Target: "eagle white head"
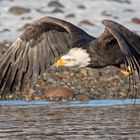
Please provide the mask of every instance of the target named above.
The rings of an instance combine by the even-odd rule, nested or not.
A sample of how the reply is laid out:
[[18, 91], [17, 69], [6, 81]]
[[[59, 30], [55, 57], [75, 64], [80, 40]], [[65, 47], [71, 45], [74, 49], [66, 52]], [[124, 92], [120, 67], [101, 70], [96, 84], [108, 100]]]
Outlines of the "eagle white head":
[[62, 56], [57, 62], [56, 65], [57, 67], [61, 66], [72, 67], [79, 67], [79, 68], [88, 66], [89, 65], [91, 60], [89, 55], [85, 49], [79, 48], [72, 48], [67, 54]]

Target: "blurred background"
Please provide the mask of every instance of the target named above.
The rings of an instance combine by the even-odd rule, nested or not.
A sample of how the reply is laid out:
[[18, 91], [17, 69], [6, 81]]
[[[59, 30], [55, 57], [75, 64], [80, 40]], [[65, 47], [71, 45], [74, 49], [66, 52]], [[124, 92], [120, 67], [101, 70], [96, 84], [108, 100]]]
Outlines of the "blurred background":
[[102, 33], [104, 28], [101, 22], [104, 19], [111, 19], [116, 21], [120, 23], [134, 31], [140, 34], [140, 7], [139, 0], [0, 0], [0, 41], [13, 42], [21, 33], [24, 29], [26, 27], [33, 21], [45, 16], [51, 16], [67, 20], [79, 26], [94, 36], [98, 36]]

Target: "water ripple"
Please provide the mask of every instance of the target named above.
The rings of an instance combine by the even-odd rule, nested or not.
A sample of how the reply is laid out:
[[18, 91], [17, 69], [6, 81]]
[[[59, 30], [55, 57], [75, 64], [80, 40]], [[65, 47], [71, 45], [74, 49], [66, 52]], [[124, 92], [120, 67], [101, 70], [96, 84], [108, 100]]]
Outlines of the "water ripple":
[[136, 105], [133, 105], [133, 100], [97, 100], [99, 101], [79, 102], [69, 102], [61, 103], [41, 101], [0, 101], [0, 139], [20, 140], [24, 139], [43, 140], [41, 139], [54, 140], [86, 140], [94, 140], [92, 139], [99, 140], [112, 140], [129, 139], [140, 140], [140, 100], [137, 100]]

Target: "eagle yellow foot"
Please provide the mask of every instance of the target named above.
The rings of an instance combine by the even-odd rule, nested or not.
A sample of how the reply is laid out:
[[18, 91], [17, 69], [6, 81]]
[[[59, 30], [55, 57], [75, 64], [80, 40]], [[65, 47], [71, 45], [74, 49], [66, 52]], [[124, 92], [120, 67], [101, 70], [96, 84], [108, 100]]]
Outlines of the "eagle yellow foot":
[[127, 68], [125, 67], [121, 67], [120, 71], [123, 75], [127, 77], [128, 76], [132, 74], [133, 73], [133, 69], [129, 66]]

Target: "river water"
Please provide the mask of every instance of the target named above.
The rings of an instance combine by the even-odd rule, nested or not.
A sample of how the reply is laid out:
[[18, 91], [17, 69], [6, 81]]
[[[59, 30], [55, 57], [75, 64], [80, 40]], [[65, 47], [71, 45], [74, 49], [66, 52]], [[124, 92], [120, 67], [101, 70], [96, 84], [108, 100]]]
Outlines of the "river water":
[[35, 101], [0, 101], [0, 140], [60, 140], [140, 140], [140, 100], [137, 100], [135, 105], [133, 105], [133, 100], [97, 100], [93, 101], [82, 102], [76, 101], [61, 103], [57, 102]]

